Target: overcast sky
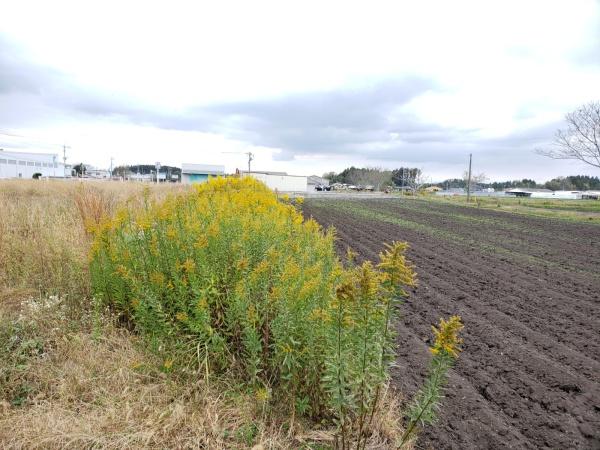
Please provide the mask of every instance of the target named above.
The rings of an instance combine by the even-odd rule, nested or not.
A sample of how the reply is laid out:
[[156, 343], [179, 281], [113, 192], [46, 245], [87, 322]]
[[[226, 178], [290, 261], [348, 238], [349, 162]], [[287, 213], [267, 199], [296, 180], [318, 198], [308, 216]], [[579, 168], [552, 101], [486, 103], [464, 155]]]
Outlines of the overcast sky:
[[60, 152], [63, 143], [69, 144], [68, 163], [86, 162], [108, 168], [112, 156], [117, 164], [159, 162], [178, 166], [184, 163], [224, 164], [229, 172], [245, 166], [247, 150], [257, 154], [253, 168], [309, 175], [341, 170], [350, 165], [392, 168], [404, 165], [419, 167], [434, 180], [460, 176], [473, 152], [474, 172], [484, 172], [493, 180], [533, 177], [539, 181], [576, 173], [600, 175], [597, 169], [573, 162], [549, 160], [533, 152], [550, 142], [564, 115], [583, 103], [600, 99], [600, 2], [591, 0], [389, 2], [313, 1], [167, 1], [0, 1], [0, 148]]

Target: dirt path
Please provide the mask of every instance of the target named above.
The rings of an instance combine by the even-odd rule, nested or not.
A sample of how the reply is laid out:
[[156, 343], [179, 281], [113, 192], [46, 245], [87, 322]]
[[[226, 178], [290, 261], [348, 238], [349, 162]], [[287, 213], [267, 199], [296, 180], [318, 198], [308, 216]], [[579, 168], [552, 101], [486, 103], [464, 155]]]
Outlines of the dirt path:
[[404, 240], [412, 244], [408, 255], [419, 273], [419, 285], [403, 308], [401, 322], [398, 326], [399, 366], [393, 370], [393, 380], [407, 393], [412, 395], [423, 380], [429, 359], [426, 349], [431, 335], [430, 326], [444, 316], [460, 314], [465, 324], [464, 351], [451, 377], [439, 424], [424, 433], [419, 444], [422, 448], [582, 448], [600, 448], [600, 227], [596, 226], [417, 201], [379, 200], [338, 201], [308, 200], [303, 212], [326, 226], [336, 225], [340, 252], [351, 246], [364, 259], [376, 259], [384, 241]]

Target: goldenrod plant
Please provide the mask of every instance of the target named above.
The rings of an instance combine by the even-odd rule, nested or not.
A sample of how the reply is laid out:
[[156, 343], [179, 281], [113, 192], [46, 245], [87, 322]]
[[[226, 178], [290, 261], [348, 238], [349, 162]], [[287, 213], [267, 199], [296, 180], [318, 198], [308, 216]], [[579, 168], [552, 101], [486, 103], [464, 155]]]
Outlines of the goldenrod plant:
[[[229, 180], [199, 188], [172, 184], [104, 183], [11, 180], [0, 183], [0, 353], [6, 362], [0, 372], [0, 446], [38, 448], [88, 447], [117, 448], [183, 448], [201, 446], [208, 448], [332, 448], [336, 433], [339, 447], [388, 448], [402, 436], [401, 396], [388, 381], [387, 367], [393, 357], [392, 332], [402, 288], [415, 282], [411, 267], [404, 261], [405, 244], [394, 244], [384, 251], [382, 260], [364, 265], [335, 258], [332, 234], [299, 217], [300, 197], [283, 201], [252, 180]], [[95, 301], [90, 301], [90, 274], [94, 280]], [[334, 391], [343, 405], [337, 407]]]
[[462, 329], [463, 325], [459, 316], [452, 316], [447, 320], [441, 319], [438, 328], [432, 327], [435, 338], [434, 343], [430, 350], [433, 356], [428, 376], [423, 386], [415, 396], [407, 414], [409, 421], [400, 443], [400, 447], [410, 441], [415, 435], [419, 426], [434, 423], [437, 417], [437, 411], [443, 396], [443, 388], [447, 382], [447, 372], [453, 365], [460, 352], [461, 339], [458, 335]]
[[115, 312], [122, 322], [138, 330], [165, 361], [163, 371], [192, 368], [206, 378], [229, 373], [261, 394], [262, 408], [266, 410], [266, 402], [289, 406], [291, 427], [297, 415], [338, 424], [340, 448], [349, 448], [351, 438], [364, 447], [393, 353], [393, 335], [391, 326], [398, 302], [406, 295], [405, 287], [415, 285], [415, 274], [405, 259], [406, 243], [393, 243], [381, 254], [378, 266], [369, 264], [343, 266], [334, 253], [334, 231], [323, 231], [314, 220], [305, 220], [288, 198], [281, 200], [263, 184], [249, 177], [241, 178], [218, 178], [160, 201], [145, 199], [143, 208], [125, 207], [91, 227], [95, 237], [91, 253], [90, 271], [95, 298]]

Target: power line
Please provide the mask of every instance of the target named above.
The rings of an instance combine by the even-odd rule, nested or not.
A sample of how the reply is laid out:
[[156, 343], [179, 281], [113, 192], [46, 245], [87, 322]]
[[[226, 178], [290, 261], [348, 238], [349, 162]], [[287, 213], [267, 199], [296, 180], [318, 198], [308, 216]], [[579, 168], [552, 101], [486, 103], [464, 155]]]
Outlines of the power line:
[[[62, 144], [55, 143], [21, 135], [13, 133], [9, 133], [5, 131], [0, 131], [0, 136], [5, 136], [11, 138], [17, 138], [18, 145], [24, 145], [42, 147], [51, 148], [62, 147]], [[13, 142], [8, 145], [15, 145]]]

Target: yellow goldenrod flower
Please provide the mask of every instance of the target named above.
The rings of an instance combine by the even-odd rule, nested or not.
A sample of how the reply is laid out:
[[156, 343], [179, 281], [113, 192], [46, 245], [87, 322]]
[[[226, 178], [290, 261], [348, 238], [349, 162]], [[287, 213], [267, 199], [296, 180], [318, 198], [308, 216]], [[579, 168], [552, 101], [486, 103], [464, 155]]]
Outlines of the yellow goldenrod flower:
[[187, 273], [193, 273], [195, 269], [196, 265], [194, 261], [190, 258], [187, 258], [180, 266], [183, 271]]
[[196, 249], [201, 249], [207, 246], [208, 244], [208, 240], [206, 236], [202, 235], [201, 237], [200, 235], [194, 245]]
[[158, 245], [158, 238], [155, 233], [151, 236], [150, 245], [150, 253], [155, 256], [156, 256], [159, 254]]
[[164, 274], [163, 274], [159, 272], [152, 272], [150, 275], [150, 281], [158, 286], [162, 286], [164, 284], [165, 278]]
[[188, 320], [188, 317], [186, 313], [184, 312], [178, 312], [175, 317], [176, 317], [177, 320], [181, 322], [184, 322]]
[[293, 348], [287, 343], [283, 344], [280, 347], [283, 353], [285, 353], [289, 354], [293, 352]]
[[380, 261], [378, 266], [387, 276], [386, 278], [395, 286], [416, 286], [416, 276], [411, 266], [407, 263], [404, 255], [408, 247], [408, 244], [404, 242], [394, 242], [390, 245], [385, 243], [387, 249], [379, 255]]
[[345, 316], [343, 320], [343, 322], [344, 326], [348, 327], [352, 327], [356, 325], [356, 322], [349, 316]]
[[363, 301], [375, 300], [376, 299], [380, 284], [380, 278], [374, 269], [370, 261], [365, 261], [359, 269], [358, 274], [358, 280], [361, 297]]
[[166, 235], [169, 240], [174, 240], [177, 235], [177, 233], [174, 227], [170, 226], [167, 228]]
[[347, 280], [339, 285], [336, 289], [336, 297], [339, 301], [343, 301], [345, 302], [350, 301], [354, 301], [356, 293], [356, 288], [354, 284], [351, 280]]
[[173, 359], [166, 359], [163, 365], [164, 369], [169, 370], [172, 368], [174, 361]]
[[266, 388], [258, 388], [255, 394], [257, 400], [262, 403], [266, 402], [270, 397], [270, 393], [268, 389]]
[[196, 306], [197, 306], [198, 309], [203, 310], [207, 308], [208, 304], [207, 299], [203, 297], [198, 301]]
[[237, 266], [238, 270], [245, 270], [248, 266], [248, 259], [244, 257], [238, 261]]
[[149, 217], [146, 215], [142, 215], [137, 219], [136, 223], [139, 228], [143, 231], [145, 231], [149, 229], [151, 225], [151, 221]]
[[211, 237], [214, 237], [218, 235], [219, 231], [219, 227], [217, 223], [213, 223], [208, 227], [207, 231], [207, 235]]
[[123, 278], [128, 278], [129, 271], [128, 270], [125, 266], [120, 264], [116, 268], [116, 273]]
[[458, 333], [463, 329], [463, 325], [459, 316], [453, 316], [448, 320], [440, 319], [439, 328], [432, 326], [432, 329], [435, 336], [435, 341], [433, 346], [430, 350], [435, 355], [442, 353], [444, 353], [456, 358], [460, 350], [459, 346], [462, 342], [462, 339], [458, 337]]
[[247, 318], [249, 322], [253, 324], [256, 323], [257, 319], [257, 315], [255, 307], [252, 303], [248, 308], [247, 313]]
[[317, 320], [325, 322], [329, 322], [331, 319], [331, 317], [328, 311], [324, 309], [320, 308], [317, 308], [311, 312], [310, 317], [313, 320]]

